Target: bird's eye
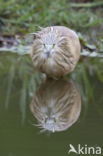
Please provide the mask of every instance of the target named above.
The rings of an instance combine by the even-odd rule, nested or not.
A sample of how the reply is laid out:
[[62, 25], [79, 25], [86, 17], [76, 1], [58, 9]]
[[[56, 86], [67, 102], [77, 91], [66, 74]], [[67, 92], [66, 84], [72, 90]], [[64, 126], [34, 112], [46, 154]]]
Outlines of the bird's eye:
[[55, 46], [55, 44], [53, 44], [53, 49]]

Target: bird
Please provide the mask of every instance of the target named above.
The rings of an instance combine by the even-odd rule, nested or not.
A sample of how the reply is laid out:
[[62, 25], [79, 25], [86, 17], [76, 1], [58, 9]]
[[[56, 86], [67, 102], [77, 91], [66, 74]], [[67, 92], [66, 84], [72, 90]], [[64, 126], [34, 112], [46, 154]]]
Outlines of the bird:
[[32, 101], [30, 104], [30, 109], [33, 115], [37, 120], [37, 124], [34, 123], [33, 125], [38, 127], [41, 128], [41, 132], [49, 131], [50, 132], [57, 132], [64, 131], [71, 127], [78, 119], [80, 115], [81, 109], [81, 97], [80, 92], [77, 87], [73, 80], [69, 80], [62, 78], [58, 80], [52, 79], [53, 78], [49, 78], [45, 80], [40, 84], [40, 85], [35, 91], [33, 96]]
[[55, 78], [59, 78], [73, 71], [76, 66], [76, 65], [79, 60], [80, 56], [80, 52], [81, 48], [79, 40], [77, 35], [75, 31], [67, 27], [63, 26], [49, 26], [51, 27], [46, 27], [44, 28], [40, 27], [40, 31], [32, 33], [33, 34], [35, 38], [33, 42], [32, 47], [30, 50], [30, 55], [32, 58], [33, 63], [35, 68], [41, 72], [47, 75], [47, 77]]

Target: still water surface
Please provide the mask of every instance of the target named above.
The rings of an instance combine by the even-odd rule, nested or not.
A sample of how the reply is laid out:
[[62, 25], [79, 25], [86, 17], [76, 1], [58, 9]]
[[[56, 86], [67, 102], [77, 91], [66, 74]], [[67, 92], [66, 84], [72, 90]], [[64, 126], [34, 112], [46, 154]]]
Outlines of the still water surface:
[[[0, 156], [42, 156], [40, 155], [49, 156], [68, 156], [69, 144], [71, 144], [76, 148], [78, 144], [92, 146], [94, 147], [98, 145], [103, 149], [103, 73], [102, 69], [103, 65], [103, 60], [97, 59], [88, 59], [78, 65], [75, 71], [71, 75], [59, 80], [44, 80], [41, 75], [34, 71], [34, 67], [33, 69], [30, 58], [21, 56], [22, 57], [9, 54], [1, 54], [0, 59]], [[76, 155], [71, 153], [70, 155]]]

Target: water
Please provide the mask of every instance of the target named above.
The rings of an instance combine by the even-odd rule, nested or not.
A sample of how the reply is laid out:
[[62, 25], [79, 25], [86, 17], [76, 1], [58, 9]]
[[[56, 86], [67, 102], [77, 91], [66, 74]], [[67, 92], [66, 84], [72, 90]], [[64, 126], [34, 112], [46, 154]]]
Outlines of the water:
[[[56, 156], [67, 156], [70, 148], [69, 145], [72, 144], [76, 149], [78, 144], [90, 146], [94, 147], [99, 146], [103, 149], [103, 83], [103, 73], [102, 69], [103, 65], [103, 60], [99, 58], [93, 59], [82, 59], [80, 63], [72, 74], [58, 81], [48, 79], [50, 80], [45, 81], [43, 77], [36, 71], [34, 71], [31, 60], [26, 56], [20, 56], [12, 54], [1, 53], [0, 56], [0, 156], [38, 156], [42, 155], [49, 156], [53, 155]], [[70, 153], [71, 156], [76, 154]]]

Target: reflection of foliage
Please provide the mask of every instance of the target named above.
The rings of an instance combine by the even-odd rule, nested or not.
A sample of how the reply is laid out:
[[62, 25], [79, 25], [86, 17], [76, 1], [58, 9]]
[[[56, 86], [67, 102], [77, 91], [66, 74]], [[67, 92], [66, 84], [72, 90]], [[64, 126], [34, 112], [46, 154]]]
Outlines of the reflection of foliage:
[[98, 94], [98, 93], [100, 89], [99, 90], [98, 86], [101, 88], [103, 87], [98, 84], [101, 83], [101, 85], [103, 85], [102, 82], [103, 84], [103, 69], [102, 71], [103, 63], [103, 59], [96, 58], [94, 59], [89, 59], [87, 58], [83, 63], [79, 64], [79, 69], [76, 69], [76, 72], [72, 73], [72, 75], [71, 75], [73, 78], [74, 79], [78, 82], [78, 85], [81, 91], [81, 94], [83, 102], [85, 109], [85, 114], [87, 111], [88, 107], [87, 103], [90, 101], [93, 102], [94, 105], [99, 114], [103, 116], [103, 112], [100, 107], [101, 103], [103, 100], [102, 92], [99, 93], [99, 97]]
[[[13, 92], [14, 88], [17, 87], [18, 87], [16, 91], [17, 92], [19, 87], [19, 92], [21, 97], [20, 98], [20, 109], [22, 113], [22, 119], [23, 121], [25, 117], [26, 103], [27, 95], [32, 96], [32, 93], [36, 88], [40, 82], [41, 81], [41, 77], [39, 73], [35, 70], [34, 69], [31, 62], [29, 57], [27, 56], [20, 56], [8, 54], [9, 55], [3, 54], [1, 54], [0, 59], [0, 73], [1, 89], [5, 89], [6, 88], [5, 92], [4, 94], [6, 95], [4, 101], [5, 99], [5, 107], [8, 108], [8, 104], [10, 103], [10, 99], [18, 93]], [[2, 90], [0, 91], [2, 94]]]
[[10, 72], [11, 73], [9, 77], [8, 78], [8, 82], [7, 93], [6, 98], [5, 107], [8, 108], [9, 99], [11, 95], [11, 91], [14, 77], [14, 67], [15, 66], [11, 65], [9, 73]]
[[[40, 84], [42, 79], [41, 74], [40, 74], [33, 68], [31, 60], [27, 55], [21, 56], [14, 54], [1, 53], [0, 60], [0, 78], [1, 84], [0, 88], [1, 96], [0, 94], [2, 100], [3, 98], [3, 103], [5, 100], [5, 107], [8, 108], [8, 105], [13, 97], [16, 98], [17, 95], [19, 95], [18, 103], [20, 103], [20, 108], [22, 115], [22, 122], [23, 122], [25, 118], [27, 99], [27, 97], [31, 97], [33, 94], [38, 85]], [[77, 83], [81, 92], [82, 99], [85, 109], [84, 109], [86, 114], [88, 107], [88, 102], [91, 101], [94, 103], [96, 108], [100, 115], [103, 115], [103, 111], [100, 108], [100, 104], [102, 103], [103, 99], [102, 92], [100, 92], [100, 98], [98, 98], [98, 96], [99, 86], [98, 81], [102, 86], [103, 80], [103, 73], [102, 69], [103, 65], [103, 59], [99, 59], [81, 58], [81, 61], [84, 61], [79, 63], [75, 71], [70, 75]], [[97, 99], [98, 99], [98, 103], [97, 104]], [[3, 93], [4, 95], [3, 97], [2, 95]]]

